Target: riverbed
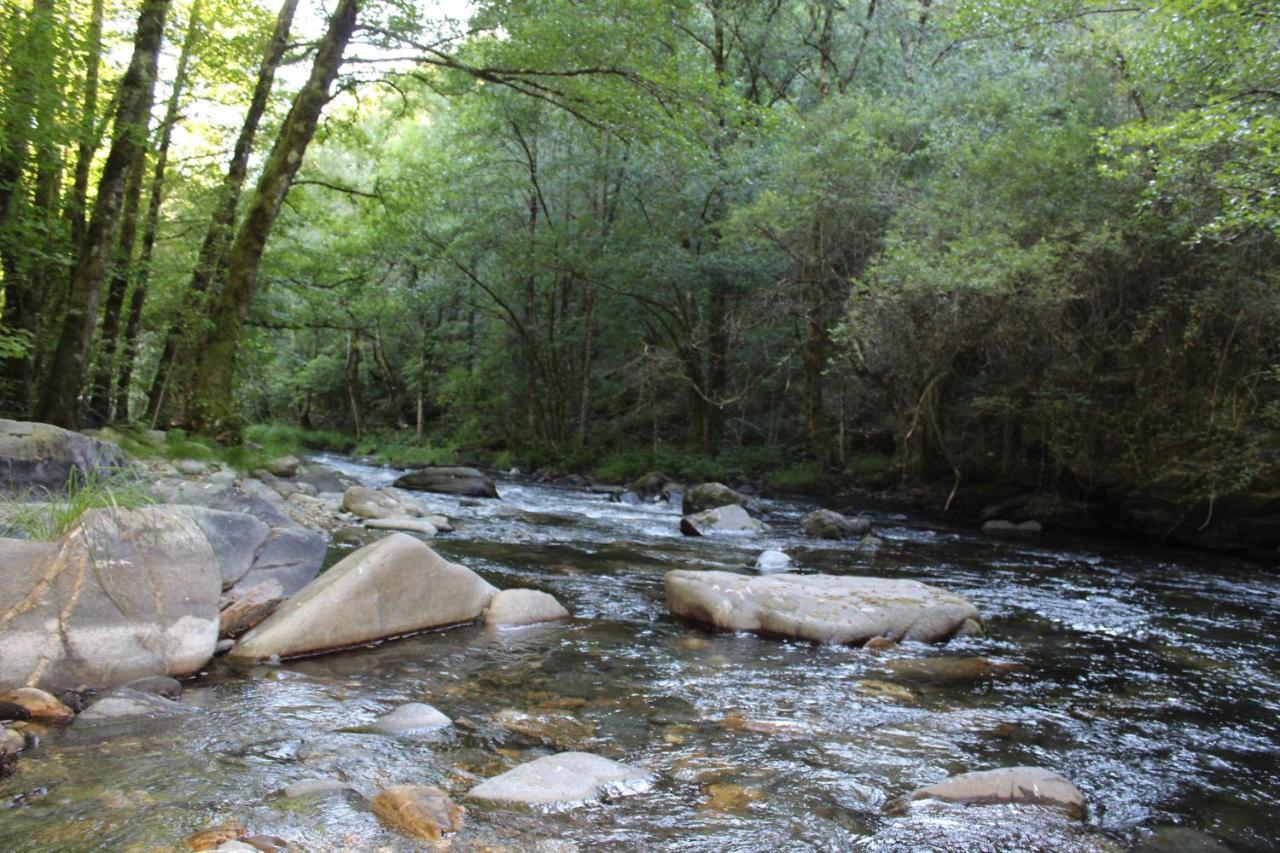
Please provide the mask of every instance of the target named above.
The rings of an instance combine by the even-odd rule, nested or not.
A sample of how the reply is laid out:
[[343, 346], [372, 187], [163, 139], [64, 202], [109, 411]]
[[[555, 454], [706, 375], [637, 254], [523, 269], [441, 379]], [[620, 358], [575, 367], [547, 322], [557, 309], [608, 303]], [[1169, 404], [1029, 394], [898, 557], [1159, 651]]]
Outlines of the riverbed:
[[[570, 623], [501, 631], [467, 627], [284, 664], [236, 667], [217, 660], [187, 686], [182, 700], [202, 710], [185, 718], [49, 731], [0, 785], [0, 851], [150, 850], [180, 846], [186, 834], [229, 819], [290, 841], [297, 850], [414, 850], [422, 847], [378, 823], [367, 799], [390, 783], [438, 784], [468, 809], [452, 850], [1126, 850], [1171, 826], [1188, 827], [1240, 851], [1280, 848], [1280, 579], [1263, 567], [1226, 557], [1081, 537], [989, 538], [966, 526], [901, 513], [835, 504], [870, 515], [883, 545], [872, 554], [802, 536], [797, 521], [814, 503], [763, 499], [762, 516], [772, 527], [761, 539], [682, 537], [678, 509], [665, 503], [628, 505], [579, 489], [505, 479], [498, 502], [403, 492], [458, 527], [430, 543], [445, 557], [468, 566], [499, 587], [532, 587], [554, 594], [575, 616]], [[749, 571], [757, 553], [767, 547], [786, 549], [800, 571], [915, 578], [965, 595], [981, 609], [987, 634], [935, 647], [909, 644], [887, 653], [710, 632], [672, 620], [664, 602], [662, 575], [674, 568]], [[573, 807], [514, 809], [465, 801], [468, 788], [521, 762], [564, 749], [582, 749], [652, 770], [658, 781], [646, 792]], [[922, 805], [903, 817], [883, 816], [888, 801], [949, 774], [1009, 765], [1039, 765], [1062, 773], [1084, 792], [1090, 809], [1083, 824], [1035, 808]], [[457, 724], [423, 737], [390, 737], [352, 730], [404, 702], [430, 702]], [[319, 458], [369, 486], [387, 486], [400, 472], [337, 457]], [[291, 784], [318, 779], [342, 780], [351, 789], [290, 799], [278, 793]], [[536, 722], [516, 732], [493, 717], [507, 708], [526, 713]], [[331, 548], [331, 562], [349, 553], [354, 543]], [[957, 661], [982, 656], [997, 666]]]

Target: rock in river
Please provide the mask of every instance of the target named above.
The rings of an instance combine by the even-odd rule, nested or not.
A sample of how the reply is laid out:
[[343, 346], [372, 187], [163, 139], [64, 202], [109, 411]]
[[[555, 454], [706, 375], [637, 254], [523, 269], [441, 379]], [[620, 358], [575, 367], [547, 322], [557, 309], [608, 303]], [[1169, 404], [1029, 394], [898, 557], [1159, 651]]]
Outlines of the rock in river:
[[807, 535], [819, 538], [832, 540], [858, 538], [869, 532], [872, 523], [864, 517], [850, 518], [831, 510], [819, 509], [805, 515], [801, 520], [801, 527]]
[[439, 788], [432, 786], [396, 785], [380, 791], [372, 800], [372, 810], [383, 822], [408, 836], [429, 840], [439, 840], [445, 833], [456, 832], [462, 828], [464, 810], [456, 804]]
[[198, 711], [195, 707], [167, 699], [154, 694], [122, 687], [104, 694], [76, 718], [75, 725], [79, 726], [119, 719], [145, 717], [166, 717], [186, 714]]
[[748, 509], [751, 500], [746, 496], [721, 483], [711, 482], [694, 486], [684, 493], [682, 501], [682, 514], [688, 515], [729, 505], [736, 505]]
[[398, 488], [472, 497], [499, 498], [494, 481], [483, 473], [473, 468], [429, 466], [405, 473], [392, 484]]
[[419, 631], [474, 622], [497, 590], [469, 569], [446, 561], [420, 540], [403, 533], [395, 533], [347, 556], [281, 606], [272, 616], [245, 635], [227, 657], [244, 660], [262, 660], [277, 654], [280, 658], [296, 657], [353, 646]]
[[124, 455], [116, 445], [47, 424], [0, 419], [0, 492], [22, 493], [28, 490], [48, 490], [55, 493], [65, 490], [73, 469], [82, 479], [89, 473], [122, 468], [127, 464]]
[[937, 784], [919, 788], [903, 799], [890, 804], [886, 809], [890, 814], [904, 812], [909, 801], [927, 799], [936, 799], [948, 802], [980, 805], [1006, 803], [1045, 806], [1060, 810], [1074, 818], [1084, 818], [1085, 801], [1081, 792], [1061, 775], [1040, 767], [1019, 766], [959, 774]]
[[0, 659], [0, 690], [32, 685], [54, 692], [83, 686], [103, 688], [148, 675], [189, 675], [212, 658], [218, 627], [218, 606], [222, 575], [207, 538], [189, 516], [168, 507], [152, 506], [139, 509], [96, 509], [85, 512], [75, 526], [58, 542], [40, 543], [0, 540], [0, 566], [4, 567], [4, 597], [8, 608], [0, 613], [0, 633], [5, 637]]
[[978, 611], [971, 602], [950, 592], [912, 580], [826, 575], [793, 575], [749, 576], [720, 571], [677, 570], [666, 573], [665, 582], [668, 604], [672, 614], [721, 629], [812, 640], [825, 643], [862, 643], [873, 637], [886, 636], [896, 640], [938, 641], [949, 638], [970, 618], [977, 618]]
[[545, 804], [560, 802], [578, 802], [595, 799], [603, 795], [618, 796], [647, 790], [652, 785], [652, 775], [646, 771], [588, 753], [578, 752], [564, 752], [540, 758], [518, 766], [507, 772], [489, 779], [469, 790], [467, 798], [508, 803]]
[[35, 688], [23, 687], [0, 695], [0, 703], [11, 703], [20, 707], [26, 711], [29, 719], [42, 720], [68, 720], [74, 716], [74, 711], [60, 700], [45, 691]]
[[424, 731], [446, 727], [452, 725], [452, 720], [433, 706], [422, 703], [407, 703], [380, 717], [369, 726], [369, 730], [384, 734], [397, 735], [417, 731]]
[[517, 627], [540, 623], [564, 620], [570, 618], [570, 613], [550, 594], [536, 590], [524, 589], [511, 589], [498, 592], [493, 598], [484, 612], [485, 625], [492, 627]]
[[407, 514], [405, 506], [392, 494], [383, 490], [376, 490], [363, 486], [356, 485], [347, 488], [343, 495], [342, 509], [360, 518], [373, 519], [390, 518]]
[[692, 536], [699, 536], [716, 533], [722, 533], [738, 535], [756, 535], [768, 530], [768, 525], [750, 516], [745, 509], [737, 505], [727, 505], [683, 517], [680, 523], [681, 533]]
[[789, 555], [782, 551], [774, 549], [770, 549], [761, 552], [758, 556], [755, 565], [755, 569], [762, 574], [769, 574], [789, 571], [792, 567], [792, 561]]

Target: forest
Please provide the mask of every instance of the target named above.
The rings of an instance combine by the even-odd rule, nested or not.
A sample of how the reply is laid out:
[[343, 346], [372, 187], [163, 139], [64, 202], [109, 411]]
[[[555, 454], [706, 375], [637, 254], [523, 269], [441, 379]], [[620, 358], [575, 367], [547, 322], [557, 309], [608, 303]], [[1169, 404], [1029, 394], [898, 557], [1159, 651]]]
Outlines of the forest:
[[500, 0], [447, 4], [365, 0], [269, 5], [254, 0], [7, 0], [0, 28], [0, 416], [77, 428], [167, 429], [233, 446], [271, 429], [306, 443], [414, 463], [457, 461], [627, 480], [657, 468], [691, 480], [739, 477], [793, 490], [902, 489], [942, 507], [977, 507], [1012, 494], [1050, 495], [1051, 513], [1123, 507], [1134, 527], [1203, 529], [1215, 513], [1274, 514], [1280, 443], [1280, 11], [1272, 3], [1223, 0], [903, 0]]

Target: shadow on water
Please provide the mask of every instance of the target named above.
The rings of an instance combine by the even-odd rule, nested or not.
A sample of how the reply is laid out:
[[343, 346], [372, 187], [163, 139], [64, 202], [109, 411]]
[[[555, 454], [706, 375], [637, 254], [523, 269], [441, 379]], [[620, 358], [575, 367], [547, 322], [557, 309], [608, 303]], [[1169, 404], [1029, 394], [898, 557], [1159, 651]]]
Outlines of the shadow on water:
[[[499, 632], [469, 627], [276, 666], [236, 668], [218, 662], [188, 686], [184, 699], [202, 710], [188, 718], [128, 724], [108, 732], [52, 731], [0, 786], [0, 850], [148, 850], [175, 845], [189, 832], [230, 818], [308, 849], [418, 849], [378, 823], [366, 799], [393, 783], [439, 784], [459, 800], [476, 782], [551, 751], [581, 749], [654, 769], [660, 782], [648, 793], [569, 809], [523, 810], [471, 804], [454, 850], [511, 849], [848, 850], [1128, 850], [1156, 827], [1190, 827], [1241, 851], [1280, 847], [1280, 680], [1276, 660], [1280, 581], [1258, 567], [1218, 557], [1066, 539], [996, 540], [894, 514], [874, 516], [885, 545], [873, 556], [799, 536], [800, 504], [767, 500], [768, 535], [753, 541], [684, 538], [677, 531], [678, 514], [666, 505], [626, 506], [575, 490], [503, 482], [503, 500], [473, 502], [413, 493], [425, 510], [455, 518], [458, 530], [432, 543], [442, 554], [479, 572], [498, 587], [529, 586], [555, 594], [576, 616], [570, 624]], [[669, 568], [747, 569], [763, 547], [784, 547], [803, 571], [906, 577], [937, 583], [971, 598], [983, 613], [989, 635], [939, 647], [907, 646], [887, 654], [707, 632], [669, 618], [661, 578]], [[953, 772], [1032, 763], [1060, 771], [1085, 791], [1090, 811], [1084, 824], [1026, 808], [920, 805], [904, 817], [882, 817], [885, 802]], [[388, 737], [349, 730], [408, 700], [429, 702], [457, 721], [454, 727], [425, 737]], [[277, 795], [288, 784], [322, 778], [343, 780], [351, 789], [291, 799]], [[329, 459], [371, 485], [387, 485], [395, 472]], [[494, 719], [505, 708], [527, 713], [537, 724], [513, 728]]]

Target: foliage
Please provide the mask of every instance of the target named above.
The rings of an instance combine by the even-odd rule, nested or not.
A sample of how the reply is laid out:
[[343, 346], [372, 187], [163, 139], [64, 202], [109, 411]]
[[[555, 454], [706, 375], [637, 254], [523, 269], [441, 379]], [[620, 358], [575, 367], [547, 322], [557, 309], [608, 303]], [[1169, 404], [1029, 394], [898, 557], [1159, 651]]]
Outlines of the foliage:
[[96, 470], [83, 475], [78, 468], [72, 468], [65, 490], [55, 492], [43, 490], [0, 501], [0, 529], [3, 535], [45, 540], [58, 538], [68, 532], [86, 511], [99, 508], [136, 509], [155, 503], [148, 492], [145, 481], [124, 473]]

